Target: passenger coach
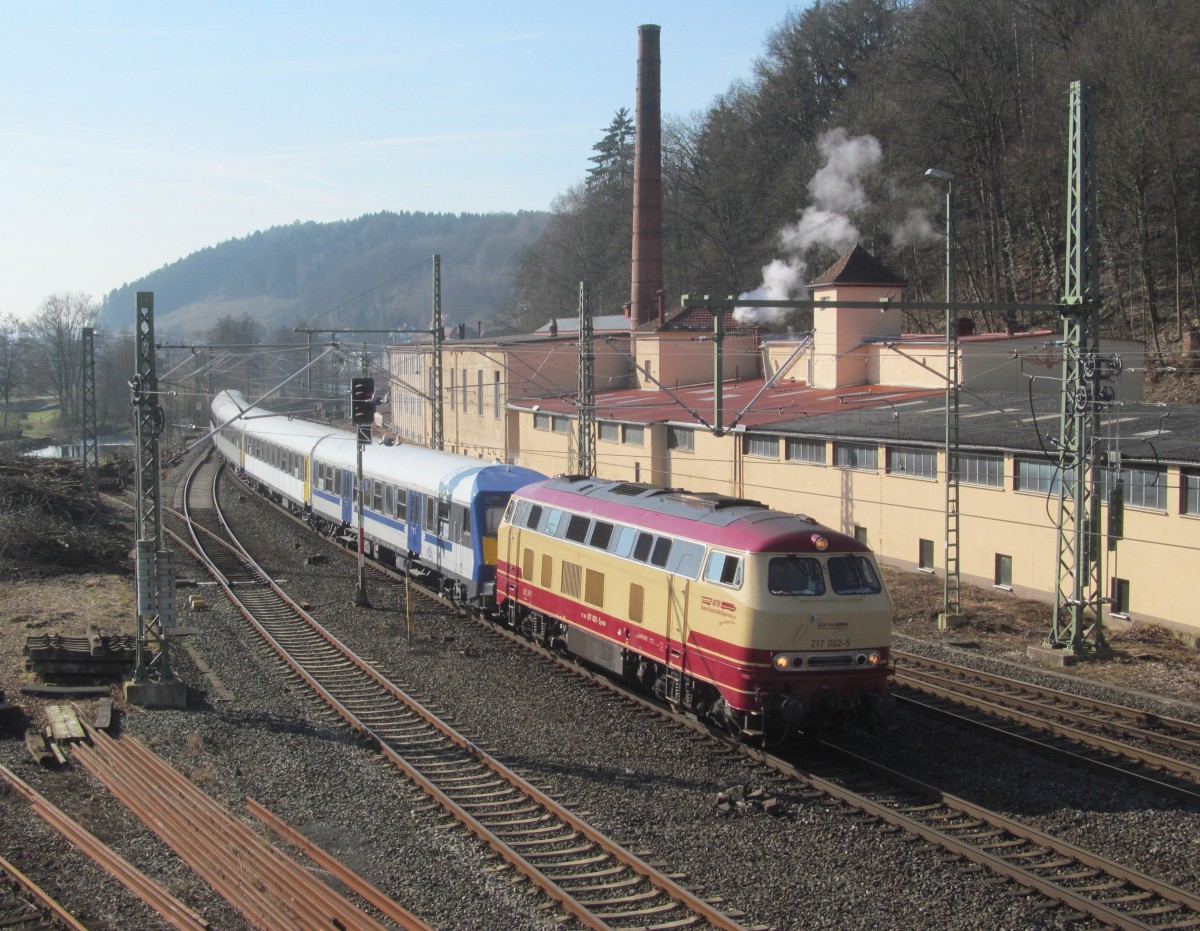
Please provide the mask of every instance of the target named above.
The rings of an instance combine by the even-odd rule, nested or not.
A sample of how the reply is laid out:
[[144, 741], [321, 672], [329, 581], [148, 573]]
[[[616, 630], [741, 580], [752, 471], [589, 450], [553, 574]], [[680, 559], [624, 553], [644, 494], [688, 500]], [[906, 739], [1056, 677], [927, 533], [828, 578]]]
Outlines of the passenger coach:
[[[512, 491], [545, 477], [535, 471], [407, 445], [389, 446], [370, 444], [363, 448], [363, 506], [366, 549], [373, 557], [435, 576], [444, 592], [462, 602], [489, 609], [493, 603], [497, 527]], [[249, 406], [240, 392], [222, 391], [211, 403], [217, 450], [259, 490], [304, 515], [324, 532], [350, 534], [356, 531], [357, 513], [356, 477], [358, 449], [354, 433]]]

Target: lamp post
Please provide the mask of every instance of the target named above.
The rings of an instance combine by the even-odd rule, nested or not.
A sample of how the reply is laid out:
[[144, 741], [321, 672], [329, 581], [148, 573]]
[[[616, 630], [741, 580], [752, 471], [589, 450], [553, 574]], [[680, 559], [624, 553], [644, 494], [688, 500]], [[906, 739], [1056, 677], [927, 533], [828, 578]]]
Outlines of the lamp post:
[[953, 257], [953, 172], [931, 167], [924, 173], [927, 178], [946, 183], [945, 232], [945, 282], [946, 378], [944, 448], [946, 476], [945, 499], [943, 610], [939, 617], [939, 629], [946, 629], [962, 623], [964, 619], [961, 611], [959, 555], [959, 519], [958, 432], [959, 410], [959, 348], [957, 320], [953, 309], [956, 298]]

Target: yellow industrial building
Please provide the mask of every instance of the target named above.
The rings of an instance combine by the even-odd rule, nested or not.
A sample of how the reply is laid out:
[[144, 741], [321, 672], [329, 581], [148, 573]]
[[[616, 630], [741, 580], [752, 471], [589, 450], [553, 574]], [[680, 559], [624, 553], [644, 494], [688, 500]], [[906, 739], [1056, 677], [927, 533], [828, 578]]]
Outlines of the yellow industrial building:
[[[603, 476], [755, 498], [775, 508], [799, 512], [866, 541], [884, 564], [941, 574], [944, 569], [946, 487], [945, 422], [947, 343], [945, 336], [903, 334], [901, 311], [887, 304], [902, 299], [903, 282], [856, 245], [810, 287], [813, 300], [829, 304], [814, 311], [811, 333], [763, 338], [757, 327], [730, 316], [722, 343], [724, 382], [715, 390], [712, 312], [692, 308], [634, 328], [623, 316], [595, 320], [596, 474]], [[963, 581], [1052, 601], [1058, 584], [1058, 472], [1055, 446], [1059, 429], [1061, 334], [1049, 331], [975, 334], [966, 324], [959, 330], [959, 569]], [[1142, 403], [1144, 349], [1137, 341], [1104, 340], [1101, 355], [1121, 359], [1097, 448], [1108, 458], [1107, 479], [1124, 483], [1124, 528], [1110, 537], [1104, 563], [1111, 618], [1160, 622], [1193, 641], [1200, 635], [1200, 621], [1187, 588], [1174, 582], [1200, 561], [1200, 411]], [[578, 322], [564, 318], [527, 337], [451, 340], [443, 344], [444, 449], [457, 453], [516, 463], [551, 475], [577, 471]], [[387, 429], [401, 442], [428, 443], [431, 345], [413, 342], [389, 347], [391, 414]], [[879, 311], [840, 307], [838, 302], [879, 302]]]

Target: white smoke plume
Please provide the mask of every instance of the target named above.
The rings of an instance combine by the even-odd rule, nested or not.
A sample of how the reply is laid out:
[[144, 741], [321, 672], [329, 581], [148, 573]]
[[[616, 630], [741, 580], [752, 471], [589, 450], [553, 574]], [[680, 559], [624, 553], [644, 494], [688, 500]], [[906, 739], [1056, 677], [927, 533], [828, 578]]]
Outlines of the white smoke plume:
[[908, 213], [904, 220], [892, 227], [890, 231], [893, 244], [897, 249], [912, 244], [921, 244], [940, 235], [923, 209], [913, 208]]
[[[805, 285], [806, 264], [802, 257], [804, 249], [816, 243], [822, 243], [841, 253], [859, 239], [859, 231], [848, 216], [849, 211], [866, 206], [867, 198], [861, 180], [863, 175], [878, 165], [882, 156], [880, 142], [870, 135], [852, 137], [844, 128], [838, 127], [823, 134], [818, 141], [818, 149], [824, 157], [824, 163], [807, 185], [814, 202], [802, 212], [796, 222], [780, 232], [781, 249], [791, 255], [773, 261], [763, 268], [763, 282], [758, 288], [739, 296], [748, 299], [768, 300], [790, 298]], [[753, 308], [741, 307], [734, 310], [734, 320], [749, 324], [768, 323], [779, 319], [787, 312], [779, 308]]]

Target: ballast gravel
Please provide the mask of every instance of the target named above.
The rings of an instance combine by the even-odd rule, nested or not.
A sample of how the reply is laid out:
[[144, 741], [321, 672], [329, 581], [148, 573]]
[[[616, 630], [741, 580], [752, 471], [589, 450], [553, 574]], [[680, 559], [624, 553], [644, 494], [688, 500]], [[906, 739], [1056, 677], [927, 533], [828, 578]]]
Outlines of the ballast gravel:
[[[227, 481], [224, 496], [236, 529], [273, 575], [339, 637], [412, 694], [449, 715], [459, 729], [610, 837], [686, 878], [685, 883], [740, 914], [745, 925], [788, 929], [1079, 929], [1077, 916], [903, 834], [890, 833], [827, 798], [808, 795], [507, 642], [473, 622], [414, 598], [414, 628], [408, 633], [403, 588], [369, 577], [370, 608], [354, 608], [355, 562], [348, 553], [311, 566], [305, 557], [329, 551], [321, 540], [271, 515], [245, 487]], [[185, 616], [200, 631], [172, 655], [177, 673], [190, 685], [187, 710], [129, 710], [121, 724], [234, 812], [251, 796], [438, 929], [553, 929], [559, 914], [460, 828], [446, 822], [401, 775], [386, 765], [286, 674], [240, 616], [213, 592], [207, 610]], [[847, 741], [860, 753], [886, 761], [929, 783], [1199, 893], [1200, 817], [1182, 804], [1132, 788], [1126, 782], [1071, 768], [935, 721], [903, 717], [893, 732], [851, 732]], [[0, 759], [169, 887], [218, 928], [250, 927], [81, 769], [38, 771], [18, 741], [3, 740]], [[161, 921], [39, 823], [0, 805], [0, 830], [34, 861], [38, 852], [53, 856], [62, 881], [50, 890], [94, 928], [151, 929]], [[737, 785], [764, 790], [779, 802], [779, 816], [750, 805], [727, 813], [717, 803], [720, 792]], [[200, 672], [189, 651], [210, 667], [221, 687]]]

